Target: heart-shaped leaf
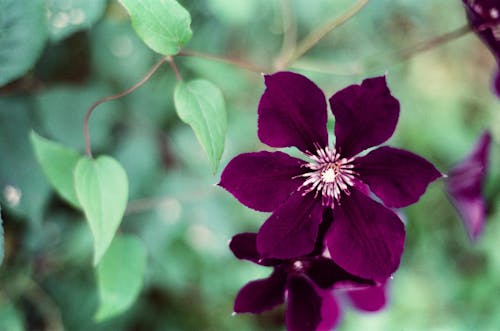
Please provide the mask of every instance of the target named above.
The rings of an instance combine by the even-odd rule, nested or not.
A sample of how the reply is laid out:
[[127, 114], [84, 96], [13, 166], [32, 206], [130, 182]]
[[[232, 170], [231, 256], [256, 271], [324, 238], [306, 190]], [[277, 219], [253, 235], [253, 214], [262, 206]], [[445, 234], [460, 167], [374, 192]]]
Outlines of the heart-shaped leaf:
[[120, 235], [115, 237], [110, 246], [97, 267], [97, 279], [99, 292], [100, 302], [99, 308], [95, 316], [96, 321], [101, 321], [122, 313], [131, 306], [137, 297], [142, 287], [146, 264], [146, 250], [143, 243], [134, 236], [126, 235]]
[[108, 156], [101, 156], [95, 160], [84, 157], [79, 160], [74, 171], [74, 177], [75, 187], [78, 199], [83, 209], [93, 235], [94, 241], [94, 266], [98, 263], [108, 248], [123, 217], [127, 203], [128, 193], [128, 181], [125, 171], [117, 161]]
[[193, 35], [190, 27], [191, 19], [189, 12], [175, 0], [119, 0], [131, 16], [132, 25], [141, 39], [152, 49], [160, 54], [169, 55], [174, 55], [178, 53], [181, 47], [189, 41]]
[[77, 208], [81, 208], [78, 200], [74, 186], [73, 171], [81, 156], [75, 151], [62, 145], [44, 138], [33, 131], [30, 136], [37, 160], [41, 167], [45, 175], [52, 186], [61, 197], [73, 206]]
[[221, 91], [214, 85], [208, 81], [199, 79], [187, 83], [183, 82], [179, 82], [175, 89], [174, 96], [175, 106], [180, 119], [191, 126], [194, 131], [196, 136], [207, 154], [211, 167], [213, 173], [215, 173], [218, 167], [220, 159], [224, 150], [225, 138], [227, 126], [227, 117], [225, 107], [225, 103]]

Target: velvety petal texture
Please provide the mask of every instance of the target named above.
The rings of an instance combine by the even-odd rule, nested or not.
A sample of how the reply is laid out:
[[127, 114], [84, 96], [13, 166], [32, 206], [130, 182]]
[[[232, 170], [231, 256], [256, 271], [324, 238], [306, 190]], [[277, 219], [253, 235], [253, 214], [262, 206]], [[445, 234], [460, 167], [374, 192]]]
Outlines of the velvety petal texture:
[[257, 250], [256, 243], [256, 233], [241, 233], [234, 236], [231, 240], [229, 244], [230, 249], [233, 253], [238, 259], [245, 259], [256, 263], [260, 260], [260, 256]]
[[338, 282], [350, 282], [360, 284], [374, 285], [373, 281], [356, 276], [346, 271], [336, 264], [333, 260], [323, 257], [319, 257], [310, 261], [308, 266], [305, 271], [305, 273], [312, 281], [322, 289], [327, 289], [333, 287]]
[[494, 90], [497, 96], [500, 97], [500, 68], [499, 68], [495, 75], [493, 85]]
[[258, 136], [262, 142], [272, 147], [287, 147], [294, 146], [305, 152], [314, 152], [318, 146], [325, 147], [328, 143], [328, 135], [326, 127], [327, 119], [327, 108], [326, 99], [323, 93], [314, 83], [304, 76], [290, 72], [280, 72], [265, 76], [266, 89], [260, 100], [258, 108]]
[[288, 259], [297, 257], [308, 254], [314, 249], [320, 223], [322, 219], [323, 208], [320, 201], [314, 198], [314, 194], [306, 194], [304, 197], [301, 192], [296, 192], [269, 217], [261, 227], [257, 236], [257, 248], [261, 256], [265, 258], [271, 258]]
[[386, 284], [383, 285], [370, 287], [348, 291], [347, 294], [354, 306], [360, 310], [368, 312], [373, 312], [377, 311], [381, 309], [385, 306], [387, 301], [386, 296]]
[[291, 275], [288, 279], [287, 289], [288, 289], [286, 316], [286, 325], [288, 331], [316, 331], [316, 328], [319, 326], [322, 319], [321, 313], [322, 303], [322, 298], [315, 288], [315, 285], [306, 277], [299, 275]]
[[494, 31], [496, 29], [500, 26], [500, 2], [497, 0], [463, 0], [468, 20], [470, 25], [487, 46], [490, 48], [497, 60], [500, 60], [500, 39]]
[[334, 220], [328, 233], [326, 239], [328, 249], [333, 260], [348, 272], [361, 277], [381, 281], [385, 280], [396, 270], [399, 265], [404, 246], [405, 232], [403, 223], [395, 213], [354, 189], [348, 197], [342, 200], [340, 205], [333, 210]]
[[404, 207], [416, 202], [425, 191], [430, 182], [431, 182], [443, 176], [430, 162], [417, 155], [407, 151], [385, 146], [376, 149], [364, 156], [356, 159], [356, 163], [355, 168], [362, 181], [368, 184], [373, 193], [379, 197], [387, 207], [398, 208]]
[[285, 298], [285, 292], [287, 280], [287, 274], [277, 269], [270, 277], [250, 282], [241, 289], [237, 295], [235, 300], [234, 309], [234, 313], [260, 313], [264, 311], [269, 310], [278, 305], [283, 303]]
[[335, 117], [335, 125], [336, 147], [343, 157], [353, 156], [370, 147], [376, 146], [384, 142], [391, 137], [396, 127], [399, 115], [399, 101], [391, 95], [386, 83], [386, 76], [381, 76], [364, 80], [361, 85], [351, 85], [336, 93], [329, 99], [332, 112]]
[[316, 329], [316, 331], [331, 331], [337, 324], [340, 318], [341, 311], [334, 296], [332, 291], [326, 291], [324, 290], [319, 292], [322, 298], [321, 315], [321, 321], [319, 325]]
[[219, 185], [226, 189], [244, 205], [259, 211], [273, 211], [282, 203], [288, 199], [292, 192], [298, 189], [304, 179], [299, 178], [294, 178], [305, 171], [301, 166], [304, 162], [281, 152], [271, 152], [263, 151], [261, 152], [241, 154], [231, 160], [222, 173]]
[[484, 225], [486, 215], [486, 204], [483, 195], [483, 184], [486, 176], [488, 165], [488, 161], [492, 137], [488, 131], [481, 135], [471, 153], [462, 161], [449, 171], [446, 187], [450, 197], [462, 218], [465, 227], [470, 238], [475, 241], [481, 233]]

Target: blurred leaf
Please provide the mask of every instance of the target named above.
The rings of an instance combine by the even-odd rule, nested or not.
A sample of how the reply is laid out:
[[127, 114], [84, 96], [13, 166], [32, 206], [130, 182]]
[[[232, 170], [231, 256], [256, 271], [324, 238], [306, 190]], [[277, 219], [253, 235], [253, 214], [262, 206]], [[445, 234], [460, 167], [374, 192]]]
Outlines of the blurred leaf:
[[174, 96], [175, 107], [181, 120], [190, 125], [193, 129], [199, 141], [203, 147], [208, 157], [213, 174], [217, 170], [224, 148], [227, 125], [227, 119], [224, 100], [221, 91], [210, 82], [203, 80], [194, 80], [187, 83], [179, 82], [175, 89]]
[[[105, 84], [97, 83], [86, 86], [79, 86], [63, 85], [50, 88], [37, 96], [37, 103], [41, 121], [47, 131], [54, 140], [62, 142], [66, 145], [78, 149], [83, 149], [84, 145], [83, 128], [83, 122], [87, 109], [96, 101], [104, 97], [113, 93]], [[90, 120], [91, 140], [93, 149], [102, 148], [110, 138], [110, 134], [114, 118], [120, 116], [116, 101], [101, 104], [92, 115]]]
[[4, 256], [4, 238], [3, 223], [1, 213], [1, 207], [0, 209], [0, 265], [2, 264]]
[[40, 55], [47, 38], [47, 31], [45, 19], [45, 10], [43, 0], [17, 1], [19, 0], [2, 0], [0, 4], [0, 86], [1, 86], [24, 75], [34, 64]]
[[81, 0], [46, 0], [47, 15], [49, 23], [48, 27], [50, 40], [58, 41], [67, 37], [77, 31], [90, 28], [102, 15], [106, 7], [107, 0], [95, 0], [91, 1]]
[[191, 19], [189, 12], [175, 0], [164, 0], [160, 1], [154, 0], [119, 0], [131, 16], [132, 24], [137, 33], [146, 44], [152, 49], [160, 54], [169, 55], [177, 54], [183, 45], [187, 43], [192, 37], [192, 32], [190, 27]]
[[108, 156], [101, 156], [95, 160], [84, 157], [79, 160], [74, 171], [75, 188], [78, 198], [90, 227], [94, 238], [94, 265], [97, 265], [108, 248], [123, 217], [127, 203], [128, 191], [128, 182], [126, 173], [120, 164], [115, 160]]
[[32, 131], [31, 136], [31, 140], [37, 159], [50, 183], [59, 195], [73, 206], [77, 208], [81, 208], [75, 191], [73, 177], [73, 171], [80, 157], [80, 155], [75, 151], [62, 145], [49, 140], [40, 136], [36, 132]]
[[3, 156], [0, 166], [0, 189], [2, 193], [0, 199], [3, 203], [3, 209], [14, 213], [18, 216], [27, 218], [32, 225], [39, 224], [43, 215], [43, 210], [50, 194], [50, 188], [35, 158], [29, 139], [29, 133], [34, 123], [31, 117], [32, 110], [30, 98], [24, 96], [17, 98], [0, 98], [0, 130], [1, 134], [0, 145], [0, 150]]
[[95, 317], [96, 321], [101, 321], [110, 318], [123, 312], [131, 306], [139, 294], [142, 287], [146, 264], [146, 249], [140, 240], [133, 236], [116, 236], [108, 250], [97, 267], [97, 274], [100, 299], [100, 305]]
[[21, 315], [13, 305], [9, 302], [0, 298], [0, 330], [4, 331], [21, 331], [25, 330], [21, 316]]

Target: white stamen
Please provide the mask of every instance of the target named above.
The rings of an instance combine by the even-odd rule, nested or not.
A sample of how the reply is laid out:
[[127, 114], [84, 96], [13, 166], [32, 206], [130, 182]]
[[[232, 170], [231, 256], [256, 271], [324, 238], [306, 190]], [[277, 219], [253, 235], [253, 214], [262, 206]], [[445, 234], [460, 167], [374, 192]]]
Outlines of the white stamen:
[[322, 148], [318, 147], [315, 154], [308, 155], [312, 162], [304, 165], [312, 171], [299, 176], [307, 178], [298, 190], [303, 190], [303, 195], [315, 190], [315, 198], [321, 193], [322, 199], [322, 205], [333, 208], [336, 202], [338, 203], [343, 193], [350, 195], [349, 189], [354, 183], [354, 179], [357, 175], [353, 168], [352, 162], [355, 158], [342, 158], [335, 148], [331, 149], [328, 147]]

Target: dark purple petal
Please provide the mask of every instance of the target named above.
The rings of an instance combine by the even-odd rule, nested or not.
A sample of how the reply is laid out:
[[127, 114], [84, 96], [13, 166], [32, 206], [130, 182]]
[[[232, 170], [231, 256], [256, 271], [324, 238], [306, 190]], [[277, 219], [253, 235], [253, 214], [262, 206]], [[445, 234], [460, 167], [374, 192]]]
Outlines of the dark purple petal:
[[244, 259], [249, 260], [256, 263], [259, 261], [260, 257], [256, 247], [256, 233], [241, 233], [234, 236], [230, 241], [229, 246], [234, 255], [239, 259]]
[[336, 93], [329, 99], [331, 107], [335, 120], [336, 147], [343, 157], [353, 156], [370, 147], [378, 145], [384, 142], [391, 137], [396, 127], [399, 115], [399, 101], [391, 95], [386, 83], [386, 76], [381, 76], [364, 80], [361, 85], [351, 85]]
[[385, 290], [386, 284], [358, 289], [347, 291], [347, 294], [355, 307], [361, 310], [368, 312], [374, 312], [379, 310], [383, 308], [386, 304], [386, 295]]
[[295, 192], [288, 201], [279, 207], [265, 222], [261, 227], [257, 235], [257, 249], [262, 257], [267, 258], [287, 259], [305, 255], [311, 252], [314, 248], [318, 232], [319, 225], [322, 219], [323, 208], [320, 199], [315, 199], [313, 194], [306, 194], [304, 197], [301, 192]]
[[500, 2], [497, 0], [463, 0], [469, 24], [483, 41], [491, 50], [496, 58], [500, 61], [500, 39], [495, 31], [500, 27]]
[[323, 257], [319, 257], [310, 260], [306, 269], [305, 270], [306, 275], [318, 286], [323, 289], [329, 288], [340, 282], [350, 282], [364, 284], [365, 286], [374, 284], [374, 282], [370, 280], [358, 277], [346, 271], [336, 264], [333, 260]]
[[301, 166], [304, 162], [281, 152], [269, 152], [264, 151], [260, 152], [240, 154], [231, 160], [222, 173], [219, 185], [226, 189], [244, 205], [259, 211], [273, 211], [282, 203], [302, 184], [304, 178], [295, 178], [305, 171]]
[[241, 288], [235, 299], [234, 308], [234, 313], [260, 313], [264, 311], [269, 310], [278, 305], [283, 303], [285, 294], [287, 274], [279, 269], [276, 269], [270, 277], [250, 282]]
[[490, 132], [484, 132], [481, 136], [470, 154], [462, 161], [449, 171], [447, 182], [447, 189], [452, 201], [460, 214], [470, 238], [474, 241], [480, 234], [484, 225], [486, 209], [485, 202], [482, 193], [484, 180], [487, 172], [489, 152], [492, 138]]
[[328, 135], [326, 127], [327, 119], [327, 110], [326, 99], [323, 93], [314, 83], [304, 76], [290, 72], [280, 72], [265, 76], [266, 89], [260, 100], [258, 111], [258, 136], [262, 142], [272, 147], [286, 147], [295, 146], [304, 152], [308, 151], [312, 153], [317, 149], [316, 145], [324, 148], [328, 143]]
[[348, 197], [341, 200], [341, 204], [333, 209], [334, 219], [326, 238], [328, 249], [333, 260], [347, 271], [357, 276], [378, 281], [386, 280], [396, 269], [399, 265], [404, 246], [405, 232], [404, 225], [396, 214], [392, 211], [364, 195], [364, 194], [353, 189]]
[[397, 208], [404, 207], [416, 202], [425, 191], [429, 183], [443, 176], [432, 164], [420, 156], [404, 150], [384, 146], [376, 149], [364, 156], [356, 159], [355, 164], [355, 171], [360, 175], [360, 179], [368, 184], [373, 193], [377, 195], [384, 203], [387, 207]]
[[319, 326], [322, 319], [321, 313], [322, 303], [322, 298], [311, 281], [307, 278], [301, 275], [291, 275], [288, 279], [287, 286], [288, 294], [287, 298], [286, 319], [287, 331], [316, 331], [316, 328]]
[[319, 291], [322, 297], [321, 316], [321, 321], [319, 325], [315, 331], [331, 331], [335, 327], [339, 320], [341, 312], [332, 291]]

